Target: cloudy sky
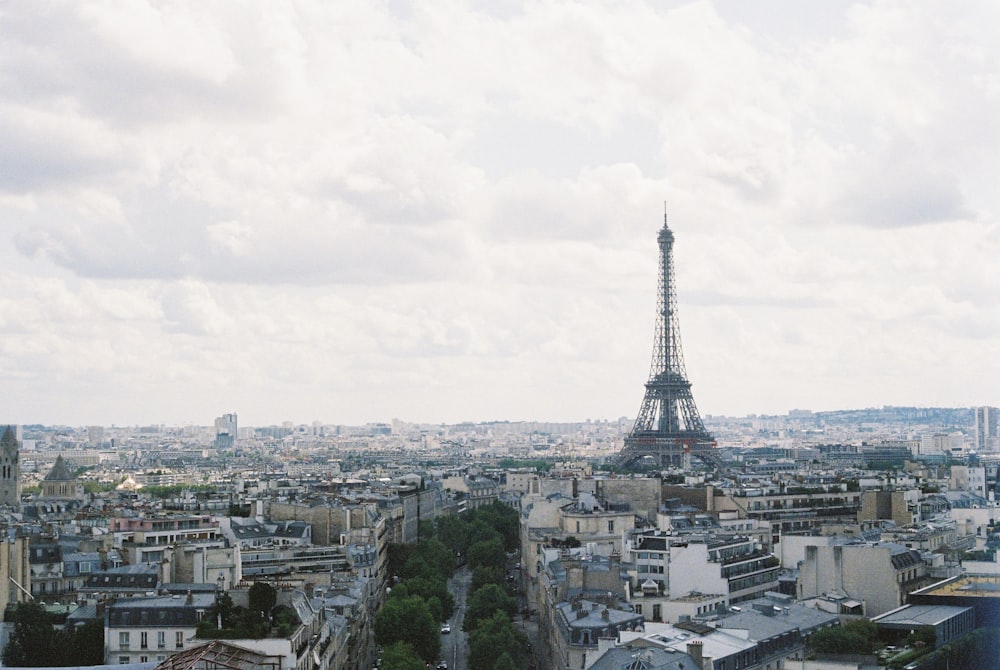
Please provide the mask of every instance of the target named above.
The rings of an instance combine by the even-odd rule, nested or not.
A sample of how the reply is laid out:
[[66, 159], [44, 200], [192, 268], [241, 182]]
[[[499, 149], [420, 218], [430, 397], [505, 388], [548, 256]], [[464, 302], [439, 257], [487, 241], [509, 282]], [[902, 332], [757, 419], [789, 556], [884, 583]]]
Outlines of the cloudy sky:
[[734, 415], [895, 405], [962, 406], [1000, 403], [1000, 44], [997, 2], [722, 0], [714, 2], [456, 2], [146, 3], [130, 2], [13, 2], [0, 5], [0, 408], [5, 421], [77, 424], [208, 423], [222, 412], [236, 411], [242, 425], [307, 422], [612, 419], [636, 415], [649, 369], [656, 294], [657, 234], [667, 201], [675, 245], [680, 323], [688, 374], [702, 415]]

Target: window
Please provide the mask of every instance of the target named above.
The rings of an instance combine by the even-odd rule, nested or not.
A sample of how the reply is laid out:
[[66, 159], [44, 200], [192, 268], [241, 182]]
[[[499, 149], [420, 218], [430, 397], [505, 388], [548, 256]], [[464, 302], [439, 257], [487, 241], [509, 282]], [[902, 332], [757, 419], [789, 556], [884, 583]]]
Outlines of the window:
[[184, 635], [183, 631], [177, 631], [175, 635], [175, 647], [178, 649], [182, 649], [184, 645]]
[[145, 630], [140, 633], [140, 649], [148, 649], [148, 634]]
[[125, 631], [126, 632], [119, 632], [119, 648], [128, 648], [130, 644], [130, 636], [129, 632]]
[[130, 661], [129, 656], [119, 656], [119, 664], [128, 664]]
[[166, 644], [166, 635], [164, 631], [157, 631], [157, 647], [161, 649], [165, 648]]
[[614, 529], [615, 524], [613, 520], [609, 520], [608, 523], [608, 531], [609, 533], [613, 533], [615, 529], [615, 527]]

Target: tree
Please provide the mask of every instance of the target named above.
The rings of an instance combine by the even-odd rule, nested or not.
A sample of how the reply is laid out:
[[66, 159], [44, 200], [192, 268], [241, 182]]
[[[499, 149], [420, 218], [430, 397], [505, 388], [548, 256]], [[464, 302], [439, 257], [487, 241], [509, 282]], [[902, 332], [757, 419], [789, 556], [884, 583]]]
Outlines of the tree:
[[517, 511], [496, 501], [494, 503], [477, 511], [478, 518], [482, 520], [501, 536], [506, 551], [512, 551], [519, 546], [519, 519]]
[[60, 645], [56, 644], [57, 635], [49, 616], [42, 606], [33, 602], [27, 602], [16, 605], [11, 618], [14, 624], [14, 630], [3, 653], [3, 661], [5, 665], [27, 667], [54, 666], [60, 665], [59, 653]]
[[475, 591], [488, 584], [500, 584], [504, 582], [505, 576], [505, 569], [494, 566], [478, 566], [473, 568], [470, 589]]
[[437, 598], [442, 609], [438, 620], [442, 621], [451, 617], [454, 610], [454, 598], [448, 590], [446, 581], [438, 577], [414, 577], [400, 582], [392, 588], [392, 595], [406, 596], [411, 595], [417, 595], [428, 601], [432, 598]]
[[468, 563], [472, 568], [480, 566], [497, 568], [503, 571], [506, 567], [506, 558], [502, 540], [498, 534], [492, 538], [484, 541], [479, 541], [471, 545], [468, 550]]
[[451, 549], [454, 554], [465, 554], [467, 550], [468, 544], [466, 522], [461, 518], [457, 516], [442, 516], [435, 519], [435, 536]]
[[410, 644], [403, 642], [396, 642], [385, 648], [382, 654], [380, 666], [382, 670], [424, 670], [426, 666], [424, 662], [414, 648]]
[[65, 644], [59, 644], [63, 657], [61, 665], [84, 666], [104, 664], [104, 631], [103, 620], [91, 620], [64, 634]]
[[[502, 612], [497, 611], [491, 617], [481, 620], [480, 625], [469, 634], [469, 648], [468, 665], [471, 670], [505, 670], [509, 667], [518, 668], [527, 667], [527, 657], [528, 641], [526, 636], [512, 625], [509, 618]], [[513, 661], [513, 666], [502, 665], [502, 658], [497, 655], [501, 651]]]
[[248, 590], [248, 599], [249, 609], [255, 612], [260, 612], [267, 616], [275, 606], [277, 599], [277, 591], [273, 586], [265, 582], [254, 582]]
[[492, 666], [492, 670], [519, 670], [524, 667], [523, 663], [516, 662], [510, 653], [505, 650], [495, 661]]
[[515, 614], [517, 607], [517, 600], [507, 593], [504, 588], [496, 584], [489, 584], [472, 593], [467, 602], [467, 609], [463, 624], [463, 631], [470, 632], [478, 627], [480, 621], [493, 617], [496, 612], [502, 612], [509, 619]]
[[396, 642], [405, 642], [411, 645], [425, 662], [432, 662], [437, 659], [440, 649], [439, 622], [435, 620], [426, 602], [420, 596], [394, 596], [389, 598], [376, 615], [374, 627], [376, 641], [380, 646], [386, 647]]
[[[220, 593], [214, 604], [208, 609], [205, 616], [196, 626], [196, 637], [203, 639], [234, 639], [249, 638], [258, 639], [267, 634], [267, 626], [262, 611], [236, 606], [228, 593]], [[293, 616], [295, 611], [289, 610]]]
[[868, 654], [873, 652], [878, 643], [877, 625], [867, 620], [855, 620], [839, 626], [822, 629], [812, 634], [809, 639], [808, 644], [811, 649], [820, 653], [855, 653]]
[[454, 568], [454, 556], [449, 547], [435, 537], [421, 542], [408, 551], [400, 551], [397, 560], [397, 566], [402, 559], [401, 567], [395, 574], [402, 578], [425, 577], [446, 580], [452, 575]]

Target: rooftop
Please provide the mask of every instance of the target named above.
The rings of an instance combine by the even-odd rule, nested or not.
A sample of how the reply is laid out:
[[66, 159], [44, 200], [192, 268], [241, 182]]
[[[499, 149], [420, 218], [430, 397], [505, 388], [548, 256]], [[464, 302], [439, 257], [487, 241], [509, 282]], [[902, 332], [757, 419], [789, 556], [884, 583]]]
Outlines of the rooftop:
[[891, 624], [899, 626], [918, 626], [937, 625], [971, 608], [966, 607], [935, 605], [907, 605], [874, 618], [871, 620], [879, 624]]
[[964, 575], [959, 577], [934, 584], [918, 591], [920, 595], [970, 596], [1000, 598], [1000, 575]]

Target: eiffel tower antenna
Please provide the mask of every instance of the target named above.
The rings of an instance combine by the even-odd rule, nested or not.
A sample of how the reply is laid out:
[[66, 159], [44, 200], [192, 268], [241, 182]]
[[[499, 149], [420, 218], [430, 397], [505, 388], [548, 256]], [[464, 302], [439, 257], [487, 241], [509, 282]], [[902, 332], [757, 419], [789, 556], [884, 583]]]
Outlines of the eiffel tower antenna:
[[718, 460], [714, 452], [715, 440], [706, 429], [694, 401], [684, 365], [678, 322], [673, 260], [674, 235], [667, 225], [666, 201], [664, 207], [664, 224], [657, 237], [660, 253], [657, 316], [654, 333], [654, 344], [649, 377], [642, 405], [632, 430], [626, 438], [624, 447], [617, 457], [617, 466], [630, 467], [645, 458], [654, 459], [658, 468], [674, 466], [689, 467], [691, 455], [718, 466]]

